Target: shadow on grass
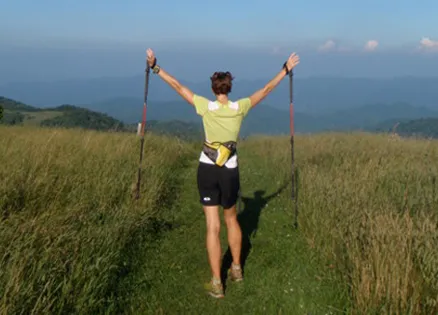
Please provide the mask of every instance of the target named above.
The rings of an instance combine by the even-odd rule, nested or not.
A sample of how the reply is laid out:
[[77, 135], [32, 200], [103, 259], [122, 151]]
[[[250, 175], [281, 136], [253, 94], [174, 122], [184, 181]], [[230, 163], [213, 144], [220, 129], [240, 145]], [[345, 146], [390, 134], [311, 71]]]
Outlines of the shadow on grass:
[[[258, 230], [259, 220], [261, 212], [270, 200], [274, 199], [276, 196], [288, 186], [289, 182], [285, 182], [277, 191], [270, 195], [264, 197], [265, 191], [261, 190], [254, 191], [254, 197], [250, 198], [242, 196], [240, 198], [243, 203], [243, 210], [237, 215], [242, 232], [241, 265], [244, 273], [245, 268], [245, 264], [252, 248], [251, 239], [256, 236]], [[232, 262], [232, 257], [230, 249], [229, 247], [224, 255], [221, 268], [221, 277], [224, 284], [226, 283], [227, 275], [227, 271], [230, 267]]]

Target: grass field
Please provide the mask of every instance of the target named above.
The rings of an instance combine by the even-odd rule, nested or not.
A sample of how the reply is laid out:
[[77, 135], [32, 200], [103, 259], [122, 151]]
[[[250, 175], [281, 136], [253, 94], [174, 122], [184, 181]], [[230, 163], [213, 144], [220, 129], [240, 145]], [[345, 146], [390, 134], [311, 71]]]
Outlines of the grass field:
[[136, 202], [132, 200], [132, 186], [136, 181], [139, 145], [137, 139], [123, 134], [107, 134], [94, 132], [70, 131], [29, 128], [12, 128], [0, 127], [0, 152], [0, 193], [1, 199], [0, 250], [2, 254], [0, 264], [0, 314], [41, 314], [50, 311], [56, 313], [60, 311], [89, 314], [99, 310], [110, 309], [114, 303], [111, 299], [118, 281], [131, 268], [129, 250], [144, 237], [152, 237], [160, 225], [165, 225], [162, 217], [169, 217], [164, 211], [168, 206], [167, 194], [172, 194], [177, 184], [177, 174], [184, 160], [185, 148], [176, 141], [155, 137], [146, 137], [147, 158], [144, 164], [142, 198]]
[[[142, 195], [138, 202], [132, 199], [138, 165], [139, 139], [125, 134], [19, 127], [0, 127], [0, 236], [0, 314], [76, 313], [81, 314], [373, 314], [434, 314], [438, 312], [438, 192], [436, 184], [438, 173], [438, 143], [433, 141], [391, 139], [386, 136], [363, 134], [330, 134], [296, 137], [296, 161], [298, 177], [298, 230], [293, 229], [294, 213], [290, 182], [290, 145], [287, 138], [271, 137], [253, 137], [242, 142], [239, 151], [242, 191], [239, 218], [244, 235], [245, 281], [241, 284], [226, 284], [226, 299], [219, 301], [210, 299], [202, 290], [203, 282], [208, 281], [209, 271], [205, 247], [205, 225], [196, 190], [196, 170], [199, 145], [151, 135], [146, 137]], [[223, 225], [222, 236], [225, 263], [229, 260], [226, 244], [226, 230]]]
[[[42, 121], [47, 119], [51, 119], [61, 115], [64, 113], [57, 111], [35, 111], [31, 112], [21, 111], [20, 113], [24, 115], [23, 125], [28, 126], [39, 126]], [[15, 112], [9, 110], [5, 110], [5, 113], [13, 113]]]
[[25, 119], [23, 123], [24, 125], [28, 125], [39, 126], [42, 121], [47, 119], [51, 119], [61, 115], [63, 114], [62, 112], [54, 111], [40, 111], [38, 112], [21, 112], [25, 115]]

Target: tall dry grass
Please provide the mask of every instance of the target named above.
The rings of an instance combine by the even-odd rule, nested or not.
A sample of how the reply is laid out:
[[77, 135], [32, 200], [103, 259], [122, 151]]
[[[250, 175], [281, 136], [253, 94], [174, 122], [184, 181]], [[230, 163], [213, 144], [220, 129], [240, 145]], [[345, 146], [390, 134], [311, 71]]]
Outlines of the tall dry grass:
[[[171, 214], [166, 211], [178, 185], [178, 170], [184, 166], [185, 155], [192, 147], [167, 138], [150, 136], [146, 138], [142, 199], [138, 202], [132, 201], [132, 185], [136, 182], [139, 142], [135, 136], [85, 131], [6, 127], [0, 128], [0, 314], [84, 313], [117, 312], [117, 292], [120, 279], [132, 266], [130, 254], [137, 243], [145, 243]], [[296, 140], [296, 162], [299, 173], [299, 227], [306, 236], [311, 247], [332, 263], [349, 287], [354, 314], [434, 314], [438, 312], [438, 191], [436, 183], [438, 172], [438, 145], [437, 141], [390, 139], [386, 136], [362, 134], [334, 134], [299, 136]], [[242, 167], [251, 164], [252, 171], [262, 173], [265, 185], [271, 185], [274, 192], [280, 177], [290, 172], [290, 143], [286, 138], [259, 137], [244, 142], [239, 151]], [[293, 214], [292, 203], [284, 209]]]
[[186, 147], [177, 141], [162, 137], [146, 136], [141, 198], [138, 202], [133, 200], [132, 187], [136, 184], [139, 153], [139, 139], [131, 135], [68, 130], [9, 127], [0, 127], [0, 314], [80, 313], [88, 314], [111, 310], [114, 305], [113, 296], [120, 278], [129, 266], [129, 249], [138, 241], [137, 237], [152, 234], [166, 215], [165, 211], [168, 194], [172, 193], [178, 183], [176, 170], [182, 167], [183, 156], [187, 153]]
[[[438, 174], [438, 142], [426, 140], [392, 139], [384, 135], [327, 133], [323, 135], [298, 136], [295, 145], [297, 166], [299, 178], [299, 226], [308, 239], [309, 245], [330, 261], [348, 283], [355, 314], [438, 314], [438, 187], [436, 181]], [[290, 139], [265, 137], [248, 139], [242, 147], [250, 151], [243, 160], [255, 155], [262, 156], [266, 165], [259, 166], [271, 170], [273, 179], [280, 172], [290, 172]], [[289, 211], [293, 215], [292, 201]]]

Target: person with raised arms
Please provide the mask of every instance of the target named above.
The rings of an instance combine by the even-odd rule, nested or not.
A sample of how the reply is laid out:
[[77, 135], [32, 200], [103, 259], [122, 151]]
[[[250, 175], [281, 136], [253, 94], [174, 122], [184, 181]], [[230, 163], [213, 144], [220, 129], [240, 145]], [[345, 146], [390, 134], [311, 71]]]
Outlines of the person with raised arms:
[[230, 279], [237, 282], [243, 280], [241, 261], [242, 233], [237, 218], [236, 205], [240, 188], [240, 181], [236, 145], [243, 118], [248, 114], [249, 110], [261, 102], [282, 80], [295, 67], [299, 64], [299, 56], [293, 52], [289, 57], [279, 72], [263, 87], [248, 97], [233, 101], [228, 98], [232, 90], [232, 82], [233, 78], [230, 72], [215, 72], [211, 77], [211, 88], [215, 99], [211, 100], [205, 97], [195, 94], [166, 71], [158, 65], [156, 57], [152, 49], [147, 49], [147, 61], [153, 72], [166, 82], [185, 100], [194, 107], [198, 115], [202, 117], [205, 139], [202, 150], [200, 154], [197, 172], [197, 182], [200, 200], [205, 215], [207, 232], [206, 237], [206, 245], [212, 276], [210, 281], [206, 285], [207, 293], [216, 298], [224, 298], [223, 286], [220, 275], [221, 265], [220, 226], [219, 208], [222, 207], [226, 224], [228, 241], [232, 257], [232, 262], [229, 272]]

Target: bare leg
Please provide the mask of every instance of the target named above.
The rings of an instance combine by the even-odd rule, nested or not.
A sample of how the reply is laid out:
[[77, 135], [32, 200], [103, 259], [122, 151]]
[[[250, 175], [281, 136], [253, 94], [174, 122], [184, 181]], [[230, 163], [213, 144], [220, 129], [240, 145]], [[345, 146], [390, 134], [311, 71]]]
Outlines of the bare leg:
[[233, 260], [234, 265], [240, 265], [241, 252], [242, 242], [242, 234], [240, 226], [237, 220], [236, 206], [234, 205], [233, 207], [224, 210], [224, 216], [227, 227], [228, 242], [230, 247]]
[[206, 244], [208, 255], [210, 265], [212, 274], [215, 279], [220, 279], [221, 258], [221, 254], [220, 233], [220, 227], [219, 206], [204, 206], [204, 214], [205, 212], [207, 230], [206, 237]]

